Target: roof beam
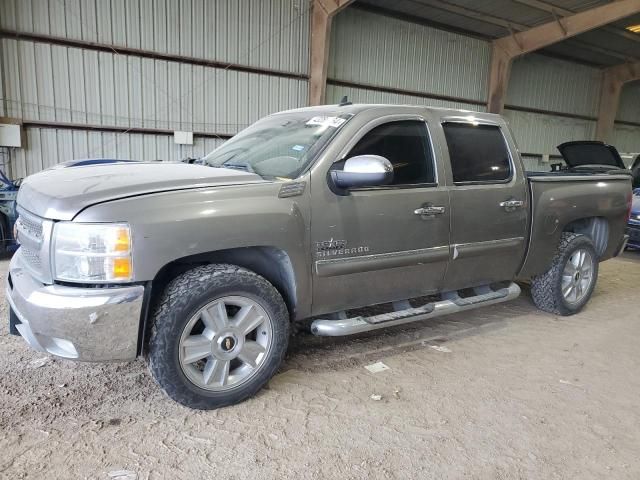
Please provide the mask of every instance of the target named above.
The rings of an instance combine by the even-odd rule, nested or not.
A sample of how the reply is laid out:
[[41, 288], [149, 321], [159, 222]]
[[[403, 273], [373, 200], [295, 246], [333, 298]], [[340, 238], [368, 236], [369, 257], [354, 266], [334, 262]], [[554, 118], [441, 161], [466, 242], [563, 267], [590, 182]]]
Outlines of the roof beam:
[[[567, 16], [575, 14], [577, 12], [565, 8], [556, 6], [540, 0], [514, 0], [515, 2], [532, 8], [550, 13], [553, 15], [558, 15]], [[601, 28], [609, 33], [618, 35], [619, 36], [636, 42], [640, 42], [640, 35], [629, 32], [613, 27], [606, 26]]]
[[[505, 19], [497, 17], [464, 7], [459, 6], [446, 3], [439, 0], [404, 0], [417, 5], [426, 5], [432, 8], [466, 17], [478, 21], [501, 27], [506, 31], [512, 33], [515, 31], [519, 32], [526, 31], [534, 27], [516, 22], [511, 22]], [[571, 40], [572, 44], [591, 51], [620, 59], [625, 62], [629, 60], [629, 56], [624, 54], [607, 49], [594, 44], [577, 40]]]
[[489, 88], [488, 111], [495, 113], [501, 113], [504, 106], [511, 65], [513, 59], [582, 33], [589, 31], [633, 14], [640, 12], [640, 0], [619, 0], [540, 25], [521, 32], [497, 39], [492, 42], [492, 59], [489, 77]]
[[309, 105], [322, 105], [325, 101], [326, 85], [331, 27], [332, 18], [354, 0], [313, 0], [311, 7], [310, 71], [309, 88]]
[[549, 22], [509, 36], [498, 39], [493, 43], [504, 50], [513, 58], [531, 52], [574, 36], [608, 24], [634, 14], [640, 12], [640, 0], [620, 0], [613, 2]]
[[615, 66], [603, 70], [603, 76], [598, 117], [596, 128], [596, 139], [607, 142], [611, 141], [615, 120], [619, 106], [620, 96], [624, 84], [636, 80], [640, 80], [640, 62], [635, 62]]

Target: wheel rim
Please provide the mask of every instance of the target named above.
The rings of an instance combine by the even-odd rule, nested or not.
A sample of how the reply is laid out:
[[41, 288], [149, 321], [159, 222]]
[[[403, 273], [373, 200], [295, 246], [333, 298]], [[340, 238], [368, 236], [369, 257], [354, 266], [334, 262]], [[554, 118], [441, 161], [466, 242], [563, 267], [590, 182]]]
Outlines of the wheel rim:
[[190, 318], [184, 329], [179, 342], [179, 361], [183, 372], [190, 381], [200, 388], [212, 391], [224, 391], [236, 388], [250, 380], [261, 368], [271, 349], [273, 332], [271, 319], [264, 309], [254, 300], [241, 296], [228, 296], [214, 300], [206, 305]]
[[577, 303], [584, 299], [588, 293], [593, 280], [593, 258], [590, 252], [584, 249], [577, 249], [569, 258], [564, 267], [562, 278], [562, 294], [566, 301], [573, 304]]

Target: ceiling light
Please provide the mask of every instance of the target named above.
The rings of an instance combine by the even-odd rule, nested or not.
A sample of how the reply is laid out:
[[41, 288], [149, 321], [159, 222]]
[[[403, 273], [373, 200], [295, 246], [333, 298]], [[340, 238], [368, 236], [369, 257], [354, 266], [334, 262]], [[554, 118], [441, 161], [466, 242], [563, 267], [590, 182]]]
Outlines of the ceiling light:
[[631, 25], [626, 27], [627, 30], [632, 32], [635, 33], [640, 34], [640, 24], [635, 24], [637, 25]]

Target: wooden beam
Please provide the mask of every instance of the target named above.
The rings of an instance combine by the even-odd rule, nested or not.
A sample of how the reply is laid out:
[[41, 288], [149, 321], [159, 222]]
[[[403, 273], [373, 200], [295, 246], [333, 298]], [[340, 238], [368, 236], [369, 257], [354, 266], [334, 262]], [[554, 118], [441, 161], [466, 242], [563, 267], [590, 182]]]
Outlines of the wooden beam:
[[502, 113], [504, 107], [510, 74], [512, 60], [505, 51], [493, 46], [491, 60], [489, 76], [487, 111], [493, 113]]
[[309, 105], [320, 105], [325, 102], [326, 82], [328, 66], [329, 49], [331, 30], [331, 24], [332, 18], [354, 0], [313, 0], [311, 8], [311, 31], [310, 52]]
[[634, 14], [640, 12], [640, 0], [620, 0], [613, 2], [552, 21], [515, 34], [498, 39], [493, 42], [508, 53], [513, 58], [534, 51], [563, 40], [608, 24]]
[[[565, 8], [550, 4], [544, 1], [538, 0], [513, 0], [517, 3], [536, 9], [553, 14], [559, 14], [562, 16], [567, 16], [575, 14], [577, 12]], [[619, 28], [606, 26], [601, 28], [607, 32], [635, 42], [640, 42], [640, 35], [629, 32]]]
[[640, 12], [640, 0], [619, 0], [543, 24], [524, 31], [500, 38], [492, 42], [492, 59], [489, 78], [489, 96], [487, 104], [489, 113], [501, 113], [503, 109], [507, 91], [510, 68], [513, 59], [547, 46], [618, 20], [627, 16]]
[[599, 107], [598, 118], [596, 128], [596, 139], [610, 143], [614, 127], [615, 118], [617, 114], [621, 92], [624, 85], [629, 82], [640, 79], [640, 62], [624, 64], [608, 68], [603, 71], [603, 76]]

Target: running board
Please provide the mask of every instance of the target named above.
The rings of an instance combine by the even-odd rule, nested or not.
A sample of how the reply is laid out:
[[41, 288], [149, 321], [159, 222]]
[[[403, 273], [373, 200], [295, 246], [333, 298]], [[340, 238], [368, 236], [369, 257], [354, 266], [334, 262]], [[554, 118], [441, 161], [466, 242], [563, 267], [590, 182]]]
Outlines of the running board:
[[519, 286], [513, 282], [507, 287], [492, 291], [488, 286], [475, 288], [477, 295], [464, 298], [459, 296], [458, 292], [449, 292], [443, 295], [443, 300], [426, 304], [420, 307], [415, 307], [368, 317], [361, 316], [336, 320], [326, 319], [318, 319], [312, 322], [311, 329], [312, 333], [319, 336], [344, 336], [428, 319], [507, 301], [517, 298], [520, 294], [521, 290]]

